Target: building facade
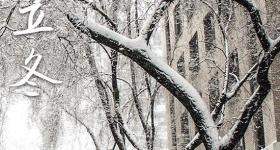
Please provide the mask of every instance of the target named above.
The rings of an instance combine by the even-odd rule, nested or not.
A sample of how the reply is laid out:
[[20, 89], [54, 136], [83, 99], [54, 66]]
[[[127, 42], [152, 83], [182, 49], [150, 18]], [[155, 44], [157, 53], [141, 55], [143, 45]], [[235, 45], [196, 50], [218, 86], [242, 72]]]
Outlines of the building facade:
[[[219, 4], [208, 1], [182, 0], [174, 3], [169, 9], [164, 19], [164, 37], [167, 62], [183, 76], [195, 86], [200, 93], [203, 99], [207, 101], [210, 111], [214, 108], [218, 98], [222, 92], [225, 68], [225, 62], [228, 62], [230, 76], [227, 87], [230, 91], [237, 79], [241, 79], [258, 60], [259, 54], [261, 50], [259, 42], [256, 36], [248, 13], [244, 8], [230, 0], [226, 0]], [[272, 66], [270, 78], [272, 82], [273, 88], [260, 110], [255, 115], [244, 137], [236, 147], [239, 150], [259, 150], [264, 148], [270, 150], [280, 149], [279, 145], [280, 139], [280, 103], [279, 99], [280, 93], [280, 56], [278, 56]], [[197, 132], [188, 112], [171, 94], [167, 95], [168, 101], [167, 105], [169, 150], [180, 150], [184, 148], [194, 136]], [[232, 126], [247, 100], [253, 92], [256, 87], [255, 79], [253, 75], [249, 82], [245, 84], [232, 100], [228, 102], [224, 110], [224, 119], [221, 125], [220, 132], [221, 135], [225, 134]], [[274, 38], [280, 35], [280, 1], [270, 0], [257, 0], [256, 3], [261, 12], [263, 21], [268, 33]], [[224, 27], [228, 28], [226, 33], [221, 31], [220, 24]], [[228, 61], [226, 61], [225, 54], [225, 49], [228, 49]], [[219, 11], [218, 15], [213, 13], [213, 9]], [[197, 150], [204, 150], [202, 144]], [[225, 35], [228, 40], [224, 40]]]

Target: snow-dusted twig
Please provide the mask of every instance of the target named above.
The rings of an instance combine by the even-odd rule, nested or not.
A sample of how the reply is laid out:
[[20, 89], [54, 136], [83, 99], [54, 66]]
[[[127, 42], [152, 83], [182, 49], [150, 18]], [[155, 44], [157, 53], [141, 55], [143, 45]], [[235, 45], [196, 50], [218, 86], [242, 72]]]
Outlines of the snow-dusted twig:
[[146, 41], [146, 43], [149, 43], [150, 38], [159, 21], [162, 17], [165, 11], [169, 6], [170, 4], [173, 0], [161, 0], [159, 4], [156, 8], [153, 13], [147, 20], [144, 24], [140, 32], [140, 36], [143, 36]]
[[247, 128], [248, 128], [250, 121], [253, 116], [261, 106], [264, 100], [270, 91], [271, 89], [271, 85], [269, 80], [268, 77], [269, 70], [272, 63], [277, 54], [280, 52], [280, 47], [275, 47], [269, 52], [271, 53], [265, 53], [260, 62], [258, 66], [257, 81], [259, 85], [258, 87], [253, 94], [246, 103], [244, 109], [243, 107], [242, 113], [239, 117], [239, 118], [229, 132], [222, 138], [221, 145], [221, 150], [227, 150], [233, 148], [239, 141], [244, 135]]
[[259, 11], [255, 6], [254, 1], [242, 0], [234, 0], [244, 6], [250, 13], [251, 18], [253, 22], [255, 30], [257, 34], [258, 38], [261, 43], [264, 53], [265, 51], [264, 55], [259, 63], [257, 75], [257, 82], [259, 85], [253, 94], [246, 103], [238, 120], [227, 134], [222, 138], [221, 145], [221, 150], [225, 150], [230, 149], [235, 146], [244, 135], [247, 128], [248, 128], [250, 121], [253, 116], [261, 106], [264, 100], [270, 91], [271, 89], [271, 85], [268, 76], [269, 70], [276, 56], [280, 51], [280, 42], [273, 41], [266, 33], [263, 27]]
[[274, 45], [274, 46], [278, 47], [276, 45], [280, 43], [280, 36], [276, 39], [275, 39], [273, 43]]
[[91, 74], [93, 75], [97, 89], [98, 93], [99, 93], [99, 97], [102, 103], [103, 109], [105, 112], [106, 117], [109, 124], [109, 129], [110, 127], [113, 136], [117, 145], [118, 145], [119, 149], [125, 149], [125, 145], [121, 134], [118, 131], [115, 125], [115, 121], [113, 116], [113, 112], [111, 110], [111, 105], [108, 93], [104, 84], [100, 78], [96, 65], [95, 61], [94, 56], [92, 53], [92, 52], [88, 46], [86, 50], [86, 54], [91, 70]]
[[[138, 116], [140, 120], [140, 122], [143, 128], [146, 139], [146, 141], [147, 149], [151, 149], [152, 146], [150, 138], [150, 131], [149, 124], [146, 123], [144, 119], [144, 116], [143, 107], [140, 100], [139, 99], [137, 94], [138, 88], [137, 90], [136, 75], [136, 69], [135, 64], [131, 59], [130, 61], [131, 80], [132, 84], [132, 96], [135, 106], [136, 109], [138, 113]], [[128, 24], [127, 23], [128, 29], [128, 37], [132, 38], [132, 27], [130, 23], [131, 17], [131, 3], [129, 3], [129, 6], [127, 18]], [[136, 33], [138, 37], [139, 35], [139, 23], [137, 19], [135, 23], [136, 27]], [[136, 9], [135, 12], [134, 17], [137, 18], [138, 18], [138, 10]], [[135, 8], [137, 8], [137, 0], [134, 2]], [[149, 90], [148, 87], [147, 89]]]
[[[14, 12], [16, 8], [20, 1], [17, 1], [16, 3], [11, 9], [6, 19], [5, 18], [5, 23], [0, 29], [0, 30], [2, 33], [1, 32], [0, 37], [3, 36], [4, 32], [5, 34], [6, 29], [10, 29], [11, 31], [11, 29], [8, 25], [11, 19], [12, 15]], [[3, 28], [3, 32], [2, 30]]]
[[237, 75], [233, 73], [229, 73], [230, 76], [234, 77], [235, 81], [235, 82], [239, 82], [239, 79]]
[[257, 82], [259, 85], [253, 94], [246, 103], [238, 120], [228, 133], [222, 138], [221, 145], [221, 150], [225, 150], [230, 149], [235, 146], [244, 135], [247, 128], [248, 128], [250, 121], [253, 116], [261, 106], [264, 100], [270, 91], [271, 89], [271, 85], [268, 76], [269, 70], [273, 61], [276, 56], [280, 51], [280, 42], [273, 40], [267, 35], [263, 26], [259, 11], [255, 5], [253, 0], [252, 1], [244, 0], [234, 0], [246, 8], [249, 12], [254, 25], [254, 28], [257, 34], [259, 40], [265, 53], [259, 63], [257, 75]]
[[258, 67], [259, 65], [259, 63], [257, 63], [252, 67], [251, 68], [242, 79], [235, 84], [231, 91], [227, 93], [227, 98], [230, 99], [234, 96], [241, 87], [242, 85], [243, 87], [243, 85], [254, 72]]
[[246, 103], [241, 115], [240, 116], [238, 120], [228, 133], [222, 138], [222, 142], [221, 148], [224, 150], [234, 146], [244, 135], [247, 128], [249, 124], [251, 119], [256, 112], [259, 108], [266, 97], [270, 91], [271, 87], [271, 85], [269, 81], [268, 76], [269, 69], [276, 55], [276, 54], [272, 55], [271, 53], [266, 53], [262, 59], [261, 59], [258, 70], [257, 79], [259, 86], [255, 91], [253, 94]]
[[229, 53], [229, 48], [228, 41], [227, 37], [226, 32], [223, 32], [224, 36], [223, 35], [224, 39], [224, 47], [226, 56], [225, 67], [224, 80], [222, 94], [225, 93], [227, 93], [229, 81], [229, 72], [230, 74], [229, 70], [230, 66]]
[[87, 1], [88, 0], [76, 0], [79, 1], [90, 6], [91, 8], [97, 12], [102, 16], [105, 18], [106, 22], [108, 22], [109, 25], [116, 31], [117, 31], [117, 26], [115, 22], [101, 9], [97, 7], [95, 3]]
[[80, 119], [76, 116], [71, 113], [66, 109], [62, 107], [62, 108], [64, 111], [65, 112], [70, 116], [72, 117], [77, 121], [83, 126], [85, 127], [90, 136], [94, 143], [96, 150], [100, 150], [100, 145], [97, 141], [95, 136], [93, 132], [90, 128], [91, 127], [89, 127]]
[[[223, 86], [222, 95], [226, 93], [227, 93], [229, 80], [229, 69], [230, 65], [229, 56], [229, 47], [227, 31], [228, 27], [227, 26], [225, 27], [222, 21], [222, 19], [219, 11], [216, 11], [212, 5], [206, 1], [204, 0], [199, 0], [208, 7], [215, 15], [218, 22], [219, 27], [223, 36], [223, 38], [224, 50], [222, 50], [224, 54], [226, 59], [224, 75], [224, 79]], [[228, 21], [229, 23], [230, 19], [230, 17]], [[222, 4], [218, 4], [216, 5], [220, 5]], [[218, 3], [220, 3], [219, 1]]]
[[120, 127], [124, 129], [123, 130], [126, 136], [131, 143], [134, 147], [135, 149], [140, 150], [142, 149], [141, 146], [137, 141], [138, 141], [134, 134], [133, 135], [132, 130], [131, 132], [125, 123]]
[[265, 51], [268, 51], [271, 45], [271, 40], [269, 36], [267, 35], [262, 22], [260, 12], [258, 8], [256, 6], [254, 0], [233, 0], [236, 2], [240, 4], [246, 8], [249, 13], [254, 26], [255, 31], [262, 46]]
[[[239, 90], [248, 79], [254, 72], [258, 67], [259, 65], [259, 63], [256, 63], [247, 73], [239, 82], [235, 84], [235, 85], [230, 92], [229, 92], [222, 94], [219, 100], [211, 114], [214, 120], [216, 120], [223, 109], [226, 102], [233, 98]], [[185, 149], [187, 150], [191, 150], [195, 148], [201, 144], [203, 142], [199, 139], [201, 138], [199, 134], [197, 134], [188, 144]], [[221, 124], [221, 120], [220, 120], [218, 124]]]

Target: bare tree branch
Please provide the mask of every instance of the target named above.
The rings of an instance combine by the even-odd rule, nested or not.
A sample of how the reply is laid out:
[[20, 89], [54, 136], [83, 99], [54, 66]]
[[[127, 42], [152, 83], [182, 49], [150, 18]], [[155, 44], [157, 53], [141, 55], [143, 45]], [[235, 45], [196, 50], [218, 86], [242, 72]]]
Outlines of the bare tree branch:
[[[0, 31], [2, 31], [1, 35], [0, 33], [0, 37], [2, 37], [6, 30], [6, 29], [10, 29], [10, 27], [8, 27], [8, 25], [11, 19], [13, 12], [14, 14], [15, 9], [19, 3], [21, 1], [18, 0], [14, 6], [13, 6], [8, 15], [5, 21], [5, 23], [0, 29]], [[3, 32], [2, 30], [3, 29]]]
[[258, 67], [259, 65], [259, 63], [257, 63], [252, 67], [251, 68], [242, 79], [243, 80], [238, 81], [235, 85], [232, 90], [227, 93], [227, 98], [230, 99], [235, 96], [238, 91], [248, 79], [254, 72]]
[[161, 0], [159, 4], [156, 8], [152, 15], [150, 16], [144, 24], [140, 32], [140, 36], [143, 36], [146, 41], [147, 45], [148, 44], [151, 36], [159, 21], [162, 17], [165, 11], [169, 6], [172, 1], [173, 3], [173, 0]]
[[124, 133], [130, 142], [134, 147], [135, 148], [138, 150], [141, 150], [141, 146], [136, 142], [137, 140], [137, 139], [129, 129], [126, 124], [121, 125], [121, 128], [123, 128]]
[[272, 47], [265, 52], [264, 55], [259, 63], [258, 71], [257, 76], [257, 82], [259, 86], [247, 102], [238, 120], [228, 133], [222, 138], [222, 142], [221, 149], [224, 150], [232, 149], [240, 140], [244, 135], [249, 125], [250, 121], [253, 116], [261, 106], [264, 100], [270, 91], [271, 89], [271, 84], [268, 76], [269, 70], [276, 56], [280, 51], [280, 42], [276, 43], [273, 41], [270, 43], [275, 43]]
[[113, 136], [117, 145], [118, 145], [119, 149], [124, 150], [125, 148], [124, 142], [115, 125], [115, 121], [113, 115], [111, 111], [111, 106], [110, 102], [106, 88], [104, 84], [101, 80], [99, 76], [97, 68], [95, 62], [94, 57], [89, 47], [86, 50], [86, 55], [91, 69], [91, 73], [95, 79], [95, 83], [99, 94], [99, 97], [102, 103], [103, 108], [105, 112], [106, 117]]
[[213, 120], [210, 115], [209, 111], [205, 103], [202, 99], [200, 95], [195, 88], [174, 70], [162, 61], [161, 61], [154, 57], [155, 55], [149, 48], [146, 44], [145, 39], [139, 38], [132, 40], [105, 28], [93, 22], [91, 22], [85, 26], [78, 19], [74, 19], [71, 15], [67, 15], [70, 22], [78, 29], [83, 32], [87, 34], [93, 39], [113, 49], [117, 50], [137, 63], [175, 96], [189, 111], [198, 128], [200, 133], [204, 135], [203, 139], [205, 146], [209, 148], [213, 148], [218, 146], [218, 132]]
[[261, 44], [264, 50], [267, 51], [268, 51], [271, 45], [271, 40], [269, 36], [267, 35], [265, 30], [263, 26], [262, 20], [260, 14], [260, 12], [255, 4], [254, 0], [233, 0], [236, 2], [240, 4], [246, 8], [249, 13], [254, 26], [254, 28]]
[[[239, 82], [237, 82], [235, 86], [234, 86], [232, 90], [226, 93], [222, 94], [219, 100], [211, 114], [214, 120], [216, 121], [223, 108], [226, 103], [227, 102], [234, 97], [243, 85], [254, 72], [258, 67], [259, 65], [259, 63], [256, 63]], [[201, 138], [199, 134], [200, 133], [196, 134], [194, 138], [189, 142], [185, 149], [188, 150], [192, 150], [200, 145], [203, 142], [199, 139]]]
[[76, 116], [75, 116], [67, 110], [66, 109], [62, 107], [62, 108], [68, 115], [72, 117], [76, 120], [83, 126], [84, 126], [89, 134], [95, 145], [96, 150], [100, 150], [100, 146], [96, 139], [96, 138], [94, 134], [90, 128], [80, 119]]
[[[234, 0], [238, 3], [245, 7], [249, 12], [254, 25], [254, 27], [263, 49], [264, 55], [260, 62], [251, 68], [241, 81], [238, 81], [231, 91], [227, 90], [227, 84], [229, 73], [228, 68], [228, 64], [226, 65], [226, 72], [223, 92], [217, 105], [211, 115], [210, 114], [205, 104], [196, 90], [175, 71], [161, 61], [155, 58], [154, 54], [148, 46], [148, 43], [151, 36], [156, 25], [164, 12], [170, 4], [166, 1], [161, 1], [151, 18], [145, 23], [138, 38], [134, 39], [130, 39], [97, 24], [90, 20], [84, 25], [76, 18], [68, 14], [67, 16], [70, 22], [78, 29], [89, 36], [96, 41], [120, 52], [134, 61], [152, 76], [176, 97], [189, 111], [198, 129], [200, 135], [196, 135], [193, 145], [200, 145], [199, 138], [204, 144], [207, 149], [225, 149], [229, 150], [234, 148], [237, 143], [243, 137], [251, 119], [261, 105], [271, 88], [268, 78], [268, 71], [275, 57], [280, 52], [280, 37], [273, 41], [266, 33], [261, 20], [260, 14], [253, 1], [243, 0]], [[214, 119], [216, 121], [224, 106], [227, 101], [232, 98], [251, 75], [255, 69], [258, 69], [257, 80], [259, 86], [252, 96], [247, 102], [238, 120], [229, 132], [219, 141], [217, 127], [214, 122]], [[224, 38], [225, 51], [228, 63], [229, 63], [229, 49], [226, 31], [219, 20], [218, 19]]]
[[88, 0], [76, 0], [79, 1], [90, 6], [91, 8], [97, 12], [102, 16], [104, 17], [107, 22], [111, 27], [111, 29], [112, 27], [114, 31], [117, 31], [117, 25], [104, 11], [96, 6], [95, 3], [87, 1]]

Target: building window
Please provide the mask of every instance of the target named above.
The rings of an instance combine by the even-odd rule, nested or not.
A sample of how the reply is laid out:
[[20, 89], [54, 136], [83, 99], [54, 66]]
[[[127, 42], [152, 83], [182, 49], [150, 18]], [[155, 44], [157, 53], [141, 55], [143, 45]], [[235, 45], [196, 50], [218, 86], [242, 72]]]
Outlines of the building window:
[[186, 109], [181, 115], [180, 119], [181, 125], [181, 144], [180, 144], [183, 150], [186, 146], [190, 141], [189, 123], [188, 118], [188, 113]]
[[213, 13], [209, 12], [205, 17], [203, 21], [204, 22], [204, 26], [205, 42], [205, 46], [206, 52], [210, 52], [214, 50], [213, 47], [214, 49], [215, 34], [215, 30], [214, 17]]
[[172, 95], [169, 102], [170, 109], [169, 107], [170, 111], [170, 116], [171, 122], [170, 126], [171, 124], [170, 128], [171, 127], [170, 131], [171, 129], [171, 139], [172, 145], [173, 147], [177, 147], [177, 137], [176, 132], [177, 134], [176, 129], [176, 117], [174, 97]]
[[181, 37], [182, 31], [182, 22], [183, 24], [181, 17], [181, 8], [180, 10], [181, 6], [181, 4], [179, 1], [178, 3], [175, 7], [174, 11], [174, 15], [175, 31], [176, 39], [179, 39], [180, 35]]
[[177, 62], [177, 69], [180, 75], [184, 77], [185, 77], [185, 64], [184, 55], [184, 51], [179, 58]]
[[192, 73], [198, 73], [200, 68], [199, 57], [198, 39], [198, 33], [196, 32], [192, 38], [189, 43], [190, 53], [189, 69]]
[[172, 56], [171, 52], [171, 48], [170, 33], [170, 29], [169, 18], [168, 13], [166, 13], [165, 20], [165, 41], [166, 45], [167, 59], [168, 64], [170, 63], [171, 59], [171, 54]]
[[231, 90], [233, 85], [237, 82], [236, 79], [237, 81], [236, 77], [239, 78], [239, 62], [238, 53], [236, 49], [235, 49], [230, 53], [229, 58], [229, 73], [230, 73], [228, 85], [229, 90]]
[[218, 99], [219, 99], [220, 94], [219, 91], [219, 85], [218, 72], [215, 72], [215, 73], [211, 78], [208, 83], [209, 100], [210, 108], [211, 111], [214, 110], [216, 104]]

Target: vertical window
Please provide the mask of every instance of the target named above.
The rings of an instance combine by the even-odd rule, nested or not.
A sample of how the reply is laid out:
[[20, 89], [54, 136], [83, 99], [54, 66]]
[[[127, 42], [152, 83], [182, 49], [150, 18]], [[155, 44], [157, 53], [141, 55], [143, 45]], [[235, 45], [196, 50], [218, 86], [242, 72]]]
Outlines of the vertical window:
[[171, 48], [170, 35], [170, 31], [169, 18], [168, 13], [166, 13], [165, 22], [165, 34], [166, 46], [167, 58], [168, 64], [171, 60]]
[[228, 87], [231, 91], [233, 85], [236, 83], [236, 76], [238, 79], [239, 75], [239, 64], [238, 53], [236, 49], [235, 49], [230, 53], [229, 58], [229, 72], [231, 75], [229, 77], [229, 82]]
[[219, 85], [218, 72], [215, 72], [215, 73], [211, 78], [208, 83], [209, 100], [210, 104], [210, 110], [212, 111], [214, 109], [218, 99], [219, 99], [220, 94], [219, 91]]
[[173, 147], [177, 147], [177, 142], [176, 127], [176, 121], [175, 116], [176, 118], [175, 111], [175, 107], [174, 98], [175, 97], [171, 96], [170, 102], [169, 106], [170, 104], [170, 110], [171, 126], [171, 139], [172, 145]]
[[184, 77], [185, 75], [185, 63], [184, 56], [184, 52], [183, 52], [178, 60], [177, 65], [177, 69], [180, 75]]
[[178, 2], [178, 3], [175, 7], [174, 11], [174, 15], [175, 31], [176, 39], [177, 39], [181, 36], [182, 32], [182, 22], [183, 24], [181, 17], [181, 12], [180, 5], [181, 7], [180, 2]]
[[208, 52], [213, 51], [215, 38], [215, 30], [214, 17], [213, 13], [209, 12], [205, 17], [203, 21], [204, 23], [204, 28], [205, 40], [204, 38], [205, 42], [205, 46], [206, 52]]
[[190, 53], [189, 69], [192, 73], [198, 73], [200, 68], [199, 59], [199, 55], [198, 40], [198, 36], [197, 31], [192, 38], [189, 43]]
[[181, 147], [183, 150], [190, 141], [189, 123], [188, 118], [188, 113], [186, 109], [181, 115], [180, 119], [181, 125]]
[[[250, 21], [247, 23], [251, 26], [248, 26], [248, 30], [247, 37], [248, 35], [247, 47], [248, 51], [249, 49], [250, 55], [250, 65], [251, 67], [256, 63], [258, 62], [258, 58], [259, 56], [258, 51], [259, 51], [257, 47], [259, 47], [257, 43], [258, 43], [257, 40], [256, 34], [253, 27], [252, 26], [252, 22]], [[250, 89], [252, 93], [254, 92], [256, 87], [258, 86], [257, 81], [255, 77], [251, 77], [253, 78], [250, 81]], [[257, 71], [253, 72], [256, 73], [256, 72]]]

